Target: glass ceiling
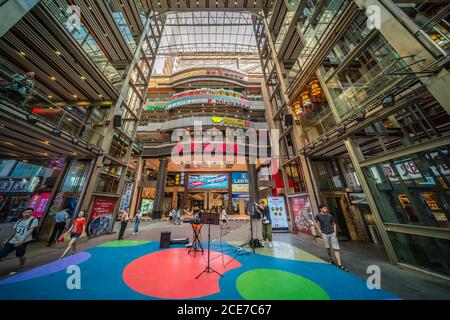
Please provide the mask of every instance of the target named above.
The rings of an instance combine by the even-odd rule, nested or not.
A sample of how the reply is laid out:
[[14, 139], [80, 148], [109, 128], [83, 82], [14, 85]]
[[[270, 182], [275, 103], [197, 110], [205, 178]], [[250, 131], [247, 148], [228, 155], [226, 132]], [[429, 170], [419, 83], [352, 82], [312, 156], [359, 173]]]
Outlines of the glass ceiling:
[[[253, 27], [251, 14], [247, 12], [205, 11], [198, 12], [171, 12], [167, 14], [158, 53], [158, 57], [153, 74], [171, 74], [188, 68], [217, 66], [241, 71], [249, 73], [261, 73], [259, 56]], [[170, 71], [166, 66], [170, 66]]]

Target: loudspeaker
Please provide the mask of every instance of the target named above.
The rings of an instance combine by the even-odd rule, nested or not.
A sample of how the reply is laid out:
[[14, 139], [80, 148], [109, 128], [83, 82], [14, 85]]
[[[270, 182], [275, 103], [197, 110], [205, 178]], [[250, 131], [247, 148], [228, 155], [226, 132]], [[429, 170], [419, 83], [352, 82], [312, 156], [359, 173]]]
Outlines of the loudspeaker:
[[288, 127], [293, 125], [293, 116], [292, 114], [288, 114], [286, 115], [285, 116], [285, 126]]
[[122, 127], [122, 116], [120, 115], [114, 115], [113, 122], [113, 124], [114, 128], [118, 128]]
[[171, 233], [172, 232], [164, 231], [162, 233], [161, 231], [160, 244], [160, 248], [168, 248], [170, 247], [170, 243]]

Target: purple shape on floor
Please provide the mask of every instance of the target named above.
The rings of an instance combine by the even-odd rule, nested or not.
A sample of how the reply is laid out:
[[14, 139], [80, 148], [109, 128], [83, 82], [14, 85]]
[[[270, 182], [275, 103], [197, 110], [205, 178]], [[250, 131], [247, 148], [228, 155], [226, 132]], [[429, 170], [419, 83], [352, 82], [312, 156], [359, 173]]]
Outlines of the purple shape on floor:
[[88, 260], [91, 256], [91, 254], [86, 252], [80, 252], [70, 256], [69, 256], [61, 260], [58, 260], [41, 266], [27, 271], [22, 272], [0, 281], [0, 285], [3, 285], [20, 282], [37, 278], [41, 277], [61, 271], [66, 270], [69, 266], [73, 265], [77, 265]]

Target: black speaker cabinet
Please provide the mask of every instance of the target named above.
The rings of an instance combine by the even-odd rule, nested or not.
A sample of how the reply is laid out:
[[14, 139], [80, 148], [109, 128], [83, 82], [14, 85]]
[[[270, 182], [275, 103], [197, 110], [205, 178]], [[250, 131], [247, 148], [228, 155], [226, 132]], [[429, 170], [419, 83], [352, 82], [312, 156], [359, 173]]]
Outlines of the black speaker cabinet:
[[171, 232], [166, 231], [162, 231], [164, 232], [161, 232], [160, 243], [160, 248], [168, 248], [170, 247], [171, 237]]
[[286, 114], [285, 117], [285, 126], [288, 127], [293, 125], [293, 115], [291, 114]]
[[118, 128], [122, 127], [122, 116], [120, 115], [114, 115], [113, 122], [113, 124], [114, 128]]

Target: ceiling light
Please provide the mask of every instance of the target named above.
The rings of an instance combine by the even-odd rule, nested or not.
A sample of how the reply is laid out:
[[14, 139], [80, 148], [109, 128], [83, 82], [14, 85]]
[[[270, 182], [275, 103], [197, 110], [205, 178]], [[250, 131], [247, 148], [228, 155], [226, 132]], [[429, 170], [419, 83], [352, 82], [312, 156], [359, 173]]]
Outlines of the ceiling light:
[[56, 78], [53, 76], [48, 77], [51, 79], [49, 80], [56, 81]]
[[78, 96], [74, 94], [73, 97], [74, 98], [78, 98]]
[[86, 80], [85, 76], [81, 75], [80, 78], [82, 80]]
[[48, 145], [49, 143], [49, 141], [45, 140], [40, 140], [41, 143], [44, 144]]
[[48, 99], [52, 99], [54, 97], [50, 95], [47, 96]]
[[7, 145], [14, 146], [15, 144], [9, 141], [3, 141], [1, 142]]
[[58, 50], [56, 50], [54, 51], [55, 55], [60, 56], [63, 54]]

